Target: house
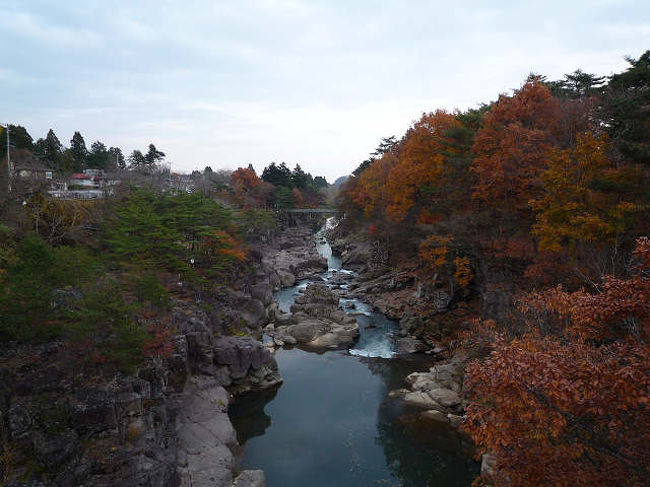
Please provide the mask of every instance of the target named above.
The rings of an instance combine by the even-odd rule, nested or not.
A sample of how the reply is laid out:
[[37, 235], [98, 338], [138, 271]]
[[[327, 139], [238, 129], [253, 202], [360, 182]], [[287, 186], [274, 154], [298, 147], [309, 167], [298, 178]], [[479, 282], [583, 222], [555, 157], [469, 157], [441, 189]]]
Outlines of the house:
[[51, 180], [53, 176], [53, 171], [39, 164], [20, 163], [13, 166], [13, 171], [14, 177], [21, 178], [29, 178], [45, 180]]
[[99, 180], [98, 176], [92, 176], [88, 174], [82, 173], [75, 173], [69, 176], [68, 189], [72, 190], [79, 189], [94, 189], [99, 187]]
[[50, 197], [57, 199], [80, 199], [87, 200], [103, 198], [114, 193], [114, 185], [120, 184], [120, 180], [114, 176], [106, 174], [103, 170], [97, 169], [87, 169], [82, 173], [75, 173], [69, 176], [67, 183], [57, 186], [51, 184], [51, 191], [48, 193]]
[[40, 191], [50, 186], [54, 179], [54, 171], [45, 165], [30, 152], [23, 150], [16, 150], [16, 158], [11, 168], [11, 183], [12, 191], [15, 192], [27, 194]]

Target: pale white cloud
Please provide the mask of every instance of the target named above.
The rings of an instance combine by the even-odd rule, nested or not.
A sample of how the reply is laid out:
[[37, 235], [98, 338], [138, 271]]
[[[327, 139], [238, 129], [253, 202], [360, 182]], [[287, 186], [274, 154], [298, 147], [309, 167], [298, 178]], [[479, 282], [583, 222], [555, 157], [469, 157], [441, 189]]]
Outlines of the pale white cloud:
[[42, 18], [36, 16], [25, 12], [18, 12], [11, 14], [4, 12], [0, 19], [0, 30], [6, 33], [14, 33], [33, 42], [61, 48], [73, 49], [80, 48], [87, 49], [98, 45], [100, 39], [98, 35], [92, 31], [81, 26], [73, 28], [68, 28], [58, 25], [52, 25], [48, 23]]
[[601, 75], [625, 69], [624, 54], [638, 56], [648, 47], [650, 6], [641, 1], [539, 2], [496, 2], [462, 1], [446, 4], [421, 0], [407, 2], [322, 0], [186, 0], [98, 1], [6, 0], [8, 15], [0, 16], [0, 44], [6, 48], [8, 65], [0, 68], [0, 92], [0, 112], [40, 138], [51, 126], [64, 142], [78, 129], [89, 143], [98, 139], [129, 152], [152, 142], [166, 153], [174, 168], [187, 171], [210, 163], [214, 169], [253, 163], [259, 169], [274, 159], [332, 178], [350, 171], [373, 150], [381, 136], [401, 135], [423, 111], [472, 107], [519, 86], [531, 70], [555, 79], [578, 68]]

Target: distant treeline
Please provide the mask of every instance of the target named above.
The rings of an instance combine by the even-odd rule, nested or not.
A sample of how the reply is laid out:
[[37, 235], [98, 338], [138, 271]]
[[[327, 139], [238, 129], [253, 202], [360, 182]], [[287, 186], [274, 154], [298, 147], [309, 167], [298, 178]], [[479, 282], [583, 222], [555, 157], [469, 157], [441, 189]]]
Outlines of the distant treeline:
[[[107, 147], [102, 141], [94, 141], [88, 150], [84, 137], [77, 130], [70, 141], [70, 147], [65, 147], [51, 128], [45, 137], [34, 141], [24, 126], [9, 124], [10, 150], [18, 153], [11, 156], [13, 161], [20, 161], [30, 155], [34, 156], [49, 169], [62, 173], [81, 172], [86, 169], [99, 169], [107, 171], [122, 169], [152, 166], [159, 162], [165, 157], [164, 153], [156, 149], [155, 145], [150, 144], [147, 151], [134, 150], [126, 159], [119, 147]], [[7, 130], [3, 130], [0, 136], [0, 159], [6, 157]]]
[[[62, 144], [51, 128], [46, 136], [35, 141], [23, 126], [9, 124], [11, 162], [18, 167], [26, 164], [30, 170], [36, 164], [61, 176], [82, 172], [88, 169], [97, 169], [109, 172], [121, 172], [121, 179], [132, 179], [138, 174], [166, 173], [169, 177], [169, 167], [162, 167], [166, 154], [150, 143], [146, 152], [135, 149], [126, 159], [119, 147], [109, 147], [100, 141], [93, 142], [89, 150], [81, 133], [76, 130], [67, 148]], [[284, 162], [278, 164], [273, 162], [264, 168], [260, 179], [251, 165], [234, 171], [226, 170], [215, 171], [208, 164], [203, 171], [195, 170], [189, 175], [194, 188], [207, 193], [222, 192], [222, 196], [239, 205], [249, 208], [287, 208], [297, 206], [317, 206], [323, 202], [323, 190], [329, 186], [324, 177], [304, 172], [298, 163], [292, 171]], [[7, 129], [0, 132], [0, 160], [6, 157]], [[16, 186], [24, 191], [31, 192], [38, 188], [33, 184], [26, 189]], [[125, 171], [133, 173], [130, 177]]]

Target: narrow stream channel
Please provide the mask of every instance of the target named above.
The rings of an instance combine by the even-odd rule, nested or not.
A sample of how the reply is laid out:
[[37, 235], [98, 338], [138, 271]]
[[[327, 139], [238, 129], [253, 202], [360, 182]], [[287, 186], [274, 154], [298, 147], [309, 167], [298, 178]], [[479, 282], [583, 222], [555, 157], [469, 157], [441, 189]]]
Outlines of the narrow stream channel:
[[[405, 410], [399, 400], [388, 397], [388, 391], [403, 387], [404, 377], [414, 371], [427, 370], [432, 364], [423, 357], [406, 358], [394, 357], [394, 337], [397, 325], [359, 300], [341, 299], [340, 305], [357, 317], [361, 334], [355, 346], [349, 351], [307, 352], [298, 348], [279, 349], [275, 356], [285, 383], [274, 393], [243, 398], [231, 406], [230, 413], [242, 449], [240, 469], [264, 469], [269, 487], [324, 486], [469, 486], [478, 472], [478, 464], [462, 453], [467, 448], [451, 428], [436, 427], [417, 419], [413, 412]], [[329, 270], [320, 276], [326, 281], [334, 280], [344, 287], [334, 276], [353, 273], [341, 268], [341, 259], [334, 255], [322, 235], [316, 234], [316, 245], [319, 252], [328, 259]], [[302, 288], [309, 284], [307, 280], [275, 293], [280, 309], [287, 311]]]

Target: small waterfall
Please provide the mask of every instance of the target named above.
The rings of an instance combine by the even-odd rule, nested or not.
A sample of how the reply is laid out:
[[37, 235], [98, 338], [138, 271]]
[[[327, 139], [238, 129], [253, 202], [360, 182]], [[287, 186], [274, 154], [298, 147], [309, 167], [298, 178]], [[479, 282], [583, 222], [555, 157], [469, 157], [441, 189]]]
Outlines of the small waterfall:
[[342, 260], [340, 256], [334, 254], [329, 244], [326, 239], [325, 235], [327, 231], [335, 228], [338, 223], [335, 217], [329, 217], [321, 229], [315, 234], [316, 242], [316, 247], [319, 254], [327, 259], [328, 263], [328, 271], [339, 271], [342, 267]]
[[395, 347], [394, 338], [397, 328], [394, 322], [390, 320], [380, 313], [373, 312], [371, 306], [358, 300], [354, 299], [348, 300], [343, 300], [343, 307], [355, 305], [354, 313], [360, 328], [360, 337], [354, 348], [348, 350], [351, 355], [364, 357], [391, 358], [395, 355]]

